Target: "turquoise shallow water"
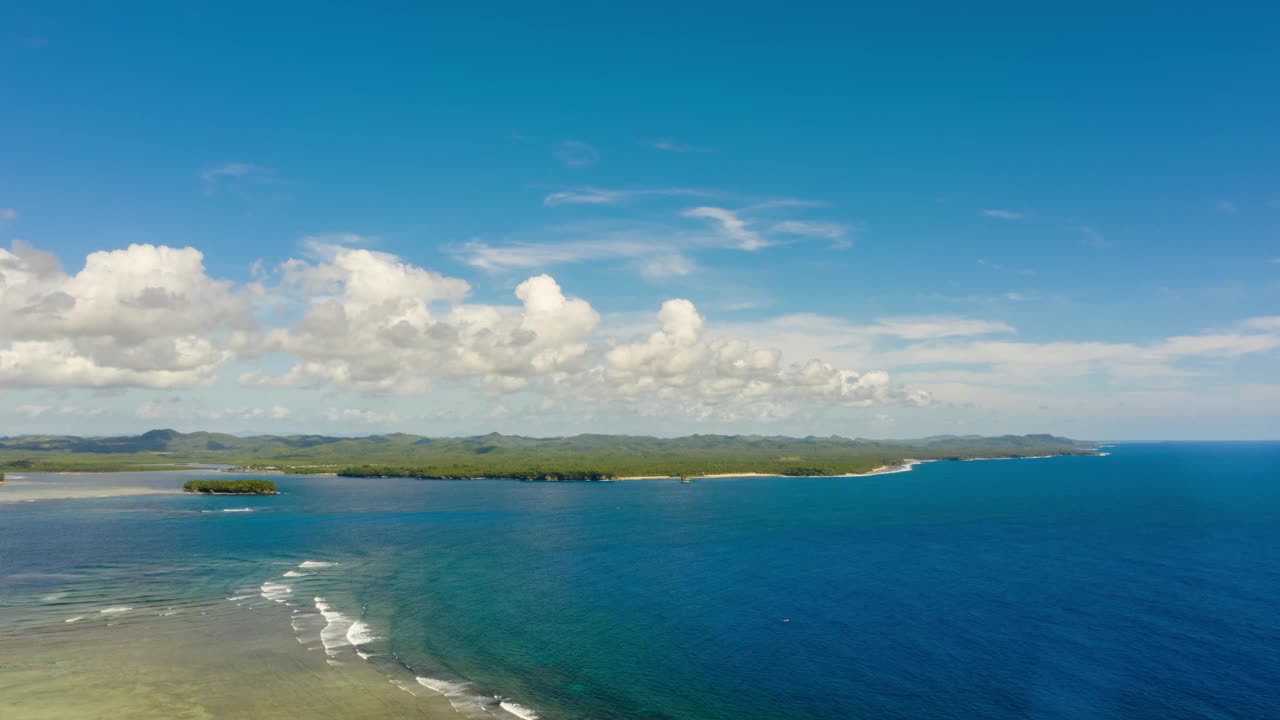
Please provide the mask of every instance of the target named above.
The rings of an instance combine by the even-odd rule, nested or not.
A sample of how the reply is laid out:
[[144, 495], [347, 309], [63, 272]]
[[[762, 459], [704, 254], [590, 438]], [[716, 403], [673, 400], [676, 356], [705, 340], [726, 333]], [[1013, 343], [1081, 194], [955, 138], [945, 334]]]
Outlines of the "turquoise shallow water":
[[[1280, 443], [1118, 445], [1110, 457], [925, 464], [911, 472], [860, 478], [763, 478], [580, 484], [281, 477], [282, 496], [249, 498], [164, 495], [0, 504], [0, 633], [74, 632], [85, 623], [143, 623], [161, 611], [197, 613], [220, 603], [287, 603], [300, 640], [331, 652], [336, 662], [357, 662], [348, 639], [391, 675], [421, 676], [477, 716], [503, 715], [494, 694], [550, 718], [1280, 718], [1280, 620]], [[104, 484], [176, 486], [193, 474], [156, 473], [134, 478], [102, 476]], [[316, 612], [317, 595], [331, 616]]]

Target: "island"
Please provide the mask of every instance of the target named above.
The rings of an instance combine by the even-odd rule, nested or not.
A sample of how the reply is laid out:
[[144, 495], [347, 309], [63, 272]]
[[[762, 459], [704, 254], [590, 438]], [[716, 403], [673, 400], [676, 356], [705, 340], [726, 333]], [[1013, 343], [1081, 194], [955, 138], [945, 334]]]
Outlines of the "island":
[[231, 495], [271, 495], [278, 494], [278, 490], [274, 482], [261, 479], [249, 479], [245, 480], [191, 480], [184, 484], [183, 491], [204, 494]]
[[217, 465], [222, 474], [272, 475], [291, 474], [325, 474], [352, 478], [390, 476], [448, 480], [497, 479], [598, 482], [647, 478], [693, 479], [716, 476], [845, 476], [899, 471], [925, 461], [1008, 459], [1101, 454], [1096, 443], [1047, 434], [987, 436], [944, 435], [908, 440], [872, 439], [834, 435], [801, 437], [703, 434], [680, 437], [591, 434], [556, 437], [532, 437], [494, 433], [467, 437], [431, 437], [402, 433], [349, 437], [314, 435], [264, 435], [244, 437], [221, 433], [154, 430], [139, 435], [99, 437], [44, 435], [0, 437], [0, 471], [89, 472], [191, 469], [191, 464]]

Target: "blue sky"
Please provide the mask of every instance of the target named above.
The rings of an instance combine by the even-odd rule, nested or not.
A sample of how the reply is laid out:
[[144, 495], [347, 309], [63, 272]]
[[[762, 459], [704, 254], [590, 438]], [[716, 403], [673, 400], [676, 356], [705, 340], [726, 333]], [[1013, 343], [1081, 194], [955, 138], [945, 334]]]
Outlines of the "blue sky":
[[0, 308], [0, 433], [129, 431], [162, 426], [236, 431], [362, 433], [748, 432], [872, 436], [1049, 431], [1089, 438], [1261, 438], [1280, 426], [1280, 98], [1271, 88], [1280, 65], [1280, 11], [1257, 4], [1035, 6], [902, 3], [887, 7], [689, 4], [433, 7], [404, 2], [333, 11], [305, 3], [0, 3]]

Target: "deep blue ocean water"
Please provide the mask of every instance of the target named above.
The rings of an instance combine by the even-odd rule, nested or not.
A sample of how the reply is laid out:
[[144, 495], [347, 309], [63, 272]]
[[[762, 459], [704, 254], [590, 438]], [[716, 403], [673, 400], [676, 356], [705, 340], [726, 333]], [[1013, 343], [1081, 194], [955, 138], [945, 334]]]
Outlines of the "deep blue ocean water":
[[[280, 477], [281, 496], [248, 498], [165, 495], [0, 504], [0, 625], [22, 629], [101, 606], [166, 607], [217, 600], [269, 581], [292, 586], [291, 601], [306, 606], [318, 594], [353, 618], [362, 618], [376, 639], [363, 648], [420, 676], [465, 683], [477, 694], [506, 696], [546, 718], [656, 719], [1121, 718], [1280, 718], [1280, 443], [1179, 443], [1118, 445], [1110, 456], [924, 464], [911, 472], [856, 478], [753, 478], [596, 484]], [[176, 486], [193, 474], [154, 473], [128, 481]], [[338, 563], [295, 579], [280, 575], [307, 560]], [[200, 512], [249, 507], [253, 512]]]

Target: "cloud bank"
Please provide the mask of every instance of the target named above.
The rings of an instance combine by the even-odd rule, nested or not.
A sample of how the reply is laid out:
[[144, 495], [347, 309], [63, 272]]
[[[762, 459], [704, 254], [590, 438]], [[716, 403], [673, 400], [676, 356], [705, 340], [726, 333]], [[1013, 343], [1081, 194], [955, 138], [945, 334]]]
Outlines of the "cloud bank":
[[[272, 268], [256, 267], [252, 281], [239, 283], [209, 276], [200, 250], [140, 244], [89, 254], [78, 272], [65, 271], [55, 256], [19, 242], [0, 252], [0, 389], [129, 388], [172, 391], [227, 381], [262, 392], [261, 406], [199, 411], [202, 418], [251, 421], [298, 419], [272, 391], [343, 393], [372, 397], [424, 396], [447, 391], [522, 398], [519, 403], [712, 421], [763, 422], [826, 409], [981, 404], [984, 400], [1068, 394], [1074, 383], [1110, 384], [1127, 392], [1192, 391], [1232, 363], [1280, 351], [1280, 316], [1251, 317], [1225, 326], [1138, 342], [1040, 341], [1021, 339], [1012, 325], [996, 320], [950, 315], [890, 316], [859, 322], [804, 313], [715, 327], [688, 298], [668, 298], [647, 321], [605, 316], [546, 274], [533, 274], [517, 285], [509, 303], [473, 303], [470, 283], [364, 247], [308, 242], [305, 253]], [[89, 417], [100, 412], [54, 399], [24, 403], [16, 412], [27, 418]], [[691, 259], [671, 254], [635, 259], [656, 276], [678, 276], [695, 271]], [[363, 415], [339, 409], [322, 415], [331, 422], [390, 423], [409, 417], [402, 409]], [[137, 416], [157, 419], [175, 416], [172, 393], [138, 407]], [[727, 233], [751, 232], [714, 212], [703, 214]]]

